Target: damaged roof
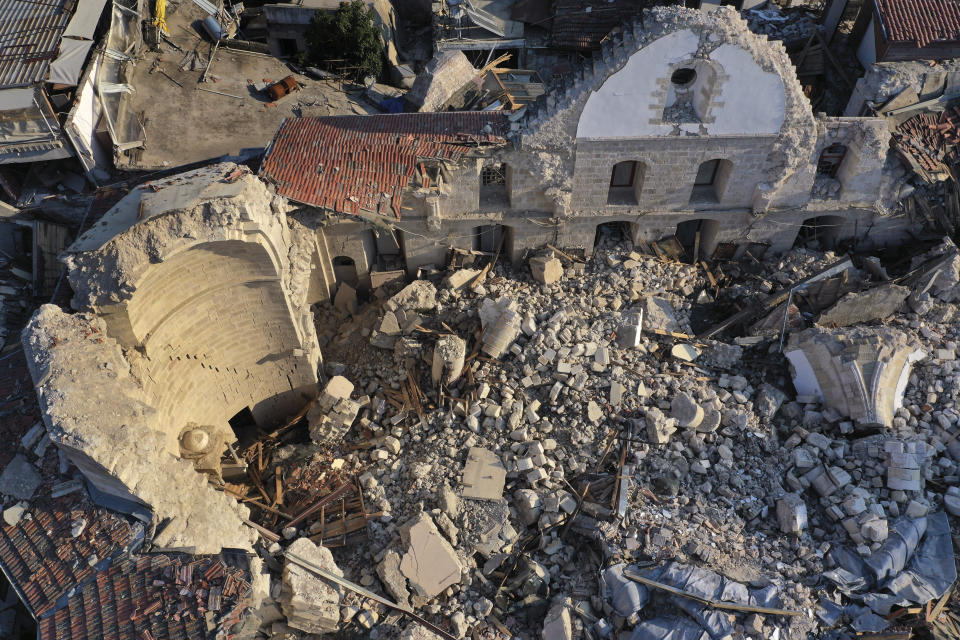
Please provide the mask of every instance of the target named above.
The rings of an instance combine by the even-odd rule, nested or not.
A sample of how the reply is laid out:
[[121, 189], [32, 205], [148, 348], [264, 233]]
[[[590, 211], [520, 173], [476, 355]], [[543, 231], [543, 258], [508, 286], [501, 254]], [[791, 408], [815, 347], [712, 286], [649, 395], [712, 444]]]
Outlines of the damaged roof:
[[[0, 527], [0, 564], [8, 578], [16, 587], [35, 616], [41, 618], [56, 608], [61, 597], [76, 587], [94, 578], [104, 562], [130, 546], [139, 535], [123, 517], [84, 502], [62, 500], [60, 505], [54, 504], [44, 507], [30, 507], [31, 517], [21, 519], [16, 525]], [[77, 537], [72, 535], [72, 526], [81, 522], [86, 523]]]
[[66, 28], [78, 0], [55, 0], [48, 2], [29, 0], [4, 0], [0, 5], [0, 89], [27, 86], [44, 79], [50, 62], [55, 58], [60, 45], [61, 35]]
[[209, 637], [209, 629], [219, 626], [228, 632], [225, 637], [230, 638], [229, 629], [240, 621], [248, 603], [250, 585], [246, 571], [226, 566], [220, 558], [173, 557], [160, 554], [119, 560], [72, 596], [63, 608], [39, 622], [38, 640], [78, 640], [88, 638], [108, 638], [116, 640], [201, 640]]
[[602, 40], [613, 30], [626, 21], [631, 21], [642, 16], [643, 10], [664, 3], [657, 0], [616, 0], [612, 2], [608, 0], [555, 0], [551, 34], [551, 39], [553, 46], [566, 49], [593, 49], [599, 47]]
[[259, 175], [275, 183], [278, 193], [295, 201], [344, 213], [386, 213], [391, 210], [399, 219], [403, 191], [411, 182], [418, 164], [425, 159], [459, 160], [469, 151], [482, 145], [505, 144], [510, 123], [505, 113], [473, 112], [447, 112], [357, 116], [290, 118], [286, 119], [267, 149]]
[[877, 12], [886, 35], [890, 41], [909, 42], [915, 41], [918, 47], [924, 47], [931, 43], [939, 40], [950, 41], [960, 40], [960, 0], [875, 0]]

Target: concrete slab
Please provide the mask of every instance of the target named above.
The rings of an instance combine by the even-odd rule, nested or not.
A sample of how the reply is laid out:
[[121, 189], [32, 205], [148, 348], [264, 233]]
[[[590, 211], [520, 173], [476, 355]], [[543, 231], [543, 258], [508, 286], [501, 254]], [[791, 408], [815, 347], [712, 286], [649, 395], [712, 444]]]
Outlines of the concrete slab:
[[0, 476], [0, 494], [9, 495], [22, 500], [28, 500], [33, 496], [41, 482], [41, 477], [38, 469], [22, 455], [18, 454], [11, 461]]
[[422, 513], [401, 528], [401, 537], [407, 548], [401, 560], [400, 570], [407, 579], [414, 593], [422, 597], [433, 598], [452, 585], [460, 581], [462, 567], [454, 549], [440, 533], [433, 521], [426, 513]]
[[463, 490], [462, 494], [464, 498], [483, 500], [501, 500], [505, 481], [506, 471], [498, 456], [489, 450], [477, 447], [471, 447], [463, 473]]

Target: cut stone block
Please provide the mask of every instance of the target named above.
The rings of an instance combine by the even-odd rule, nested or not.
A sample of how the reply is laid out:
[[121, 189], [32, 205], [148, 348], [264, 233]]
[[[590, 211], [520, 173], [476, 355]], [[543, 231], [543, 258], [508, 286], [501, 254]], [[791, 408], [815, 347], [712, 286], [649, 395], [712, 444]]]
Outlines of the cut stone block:
[[413, 592], [422, 597], [433, 598], [461, 579], [462, 566], [452, 546], [441, 534], [428, 514], [422, 513], [400, 528], [400, 535], [406, 549], [400, 563], [400, 570], [407, 579]]
[[777, 516], [780, 529], [783, 533], [792, 534], [800, 534], [807, 526], [807, 508], [802, 498], [797, 494], [786, 494], [777, 503]]
[[[340, 620], [340, 602], [344, 595], [342, 587], [332, 585], [309, 570], [288, 559], [284, 563], [282, 577], [281, 606], [289, 626], [310, 633], [324, 634], [334, 631], [338, 628]], [[288, 551], [341, 577], [343, 573], [337, 566], [329, 549], [313, 544], [308, 538], [299, 538], [288, 547]]]
[[552, 256], [535, 256], [529, 260], [529, 264], [533, 278], [538, 282], [548, 285], [552, 284], [560, 280], [563, 275], [563, 269], [562, 264], [558, 258]]
[[477, 447], [472, 447], [469, 452], [463, 475], [463, 486], [462, 497], [481, 500], [500, 500], [502, 496], [506, 474], [506, 470], [498, 456], [489, 450]]

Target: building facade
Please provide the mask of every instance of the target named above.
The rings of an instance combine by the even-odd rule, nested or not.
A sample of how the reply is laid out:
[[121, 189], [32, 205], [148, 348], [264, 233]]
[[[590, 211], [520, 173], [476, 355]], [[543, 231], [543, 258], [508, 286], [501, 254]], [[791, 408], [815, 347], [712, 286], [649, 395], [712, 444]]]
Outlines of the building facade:
[[[329, 265], [316, 273], [335, 273], [335, 267], [353, 267], [361, 287], [385, 255], [398, 255], [409, 273], [428, 264], [443, 264], [449, 248], [498, 251], [513, 260], [546, 245], [591, 253], [599, 226], [622, 228], [632, 241], [649, 243], [676, 236], [692, 259], [710, 259], [719, 249], [726, 257], [755, 244], [776, 252], [789, 249], [802, 229], [819, 228], [832, 240], [865, 235], [874, 243], [890, 242], [906, 231], [905, 221], [889, 216], [892, 187], [884, 169], [889, 159], [889, 132], [881, 118], [836, 118], [813, 114], [783, 46], [751, 33], [737, 13], [727, 7], [708, 12], [673, 7], [653, 9], [606, 41], [600, 54], [519, 116], [496, 113], [430, 113], [288, 120], [268, 149], [260, 173], [279, 193], [304, 206], [318, 234], [319, 253]], [[339, 279], [336, 275], [319, 286], [333, 292]]]

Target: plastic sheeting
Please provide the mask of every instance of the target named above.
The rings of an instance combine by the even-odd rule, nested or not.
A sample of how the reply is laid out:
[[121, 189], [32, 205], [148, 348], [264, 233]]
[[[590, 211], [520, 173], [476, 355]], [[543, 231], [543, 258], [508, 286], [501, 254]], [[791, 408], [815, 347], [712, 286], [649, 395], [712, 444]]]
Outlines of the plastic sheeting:
[[867, 565], [873, 572], [873, 576], [877, 583], [881, 583], [901, 572], [916, 550], [922, 537], [927, 529], [928, 523], [926, 518], [912, 519], [901, 519], [894, 524], [893, 530], [879, 550], [869, 556], [865, 561]]
[[66, 29], [63, 33], [64, 37], [72, 37], [80, 39], [92, 39], [94, 33], [101, 16], [102, 16], [106, 0], [79, 0], [77, 8]]
[[694, 622], [681, 618], [658, 618], [640, 623], [634, 628], [629, 640], [711, 640], [709, 634], [702, 629]]
[[76, 86], [79, 80], [89, 51], [94, 42], [88, 40], [77, 40], [70, 38], [65, 38], [61, 40], [59, 56], [50, 66], [47, 82], [54, 84]]
[[624, 576], [623, 572], [626, 563], [619, 563], [604, 570], [601, 575], [601, 592], [603, 596], [610, 604], [616, 614], [622, 617], [626, 618], [639, 611], [649, 600], [649, 591], [645, 586]]
[[[747, 605], [775, 608], [783, 607], [773, 585], [760, 589], [748, 589], [746, 585], [731, 580], [713, 571], [674, 562], [641, 574], [646, 577], [708, 600], [730, 602]], [[674, 621], [666, 629], [660, 626], [661, 619], [643, 623], [634, 630], [631, 640], [719, 640], [729, 637], [735, 630], [728, 611], [716, 610], [689, 598], [669, 594], [668, 598], [674, 606], [686, 613], [695, 623], [683, 618], [684, 625], [678, 626]]]
[[[839, 547], [830, 551], [839, 568], [823, 574], [850, 597], [860, 600], [875, 613], [885, 617], [894, 606], [921, 605], [941, 597], [957, 578], [948, 519], [944, 511], [913, 520], [903, 518], [894, 524], [893, 531], [880, 549], [863, 561], [853, 552]], [[871, 589], [876, 591], [863, 593]]]

